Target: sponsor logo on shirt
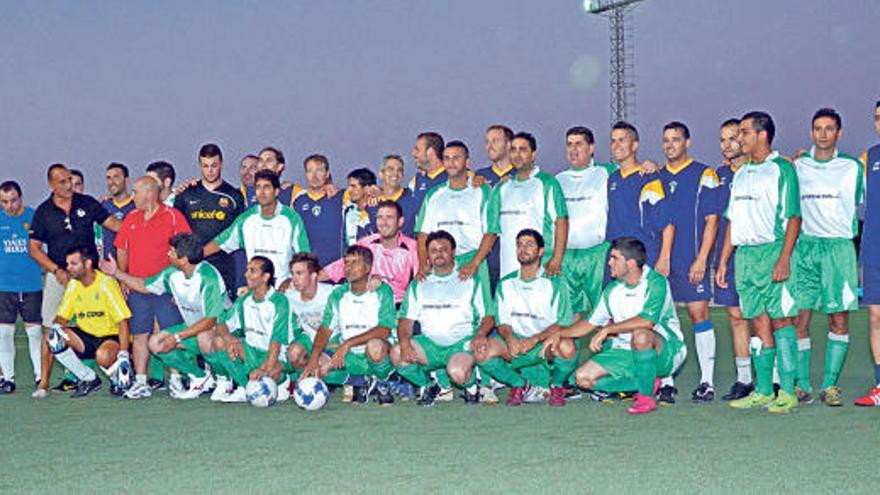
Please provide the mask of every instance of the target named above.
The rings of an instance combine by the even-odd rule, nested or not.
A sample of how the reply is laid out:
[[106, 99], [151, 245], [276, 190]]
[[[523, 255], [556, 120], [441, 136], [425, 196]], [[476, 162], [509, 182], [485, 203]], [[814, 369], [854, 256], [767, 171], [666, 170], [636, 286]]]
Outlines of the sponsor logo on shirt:
[[203, 210], [199, 209], [201, 210], [196, 210], [190, 213], [190, 217], [195, 220], [213, 220], [224, 221], [226, 217], [226, 213], [224, 211], [216, 210]]
[[756, 201], [760, 198], [747, 194], [743, 194], [741, 195], [737, 195], [732, 198], [736, 201]]
[[511, 312], [511, 316], [514, 317], [526, 318], [533, 319], [540, 319], [540, 317], [531, 313], [525, 312]]
[[802, 194], [801, 197], [802, 200], [830, 199], [840, 199], [840, 193], [832, 194], [825, 193], [823, 194], [816, 193], [814, 194]]
[[105, 311], [87, 311], [85, 312], [80, 312], [76, 314], [77, 319], [92, 318], [100, 318], [105, 316]]

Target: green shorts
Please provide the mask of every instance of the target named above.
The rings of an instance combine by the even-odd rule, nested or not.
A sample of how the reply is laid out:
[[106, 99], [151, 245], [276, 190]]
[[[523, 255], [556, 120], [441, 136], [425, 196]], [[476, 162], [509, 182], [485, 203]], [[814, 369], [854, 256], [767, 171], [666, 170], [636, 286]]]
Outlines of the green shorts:
[[[196, 355], [201, 354], [197, 339], [197, 335], [181, 340], [180, 343], [184, 346], [186, 350]], [[185, 323], [181, 323], [161, 330], [173, 335], [181, 332], [187, 329], [189, 327]]]
[[782, 241], [753, 246], [738, 246], [735, 258], [735, 283], [740, 299], [740, 305], [745, 319], [753, 319], [765, 313], [772, 319], [795, 317], [798, 313], [798, 305], [795, 299], [798, 261], [798, 251], [793, 252], [790, 268], [790, 276], [786, 281], [778, 283], [772, 282], [772, 272], [781, 252]]
[[437, 344], [425, 335], [418, 335], [413, 337], [413, 341], [417, 342], [424, 351], [427, 359], [427, 365], [424, 366], [428, 371], [438, 369], [445, 368], [447, 364], [453, 355], [463, 352], [472, 355], [470, 348], [471, 337], [460, 340], [449, 346], [442, 346]]
[[833, 313], [845, 311], [853, 311], [858, 309], [858, 276], [857, 259], [853, 241], [849, 239], [833, 238], [818, 238], [801, 235], [796, 247], [798, 282], [797, 300], [800, 310], [821, 310], [825, 313]]
[[[609, 376], [615, 379], [635, 378], [635, 369], [632, 350], [628, 349], [612, 347], [611, 342], [606, 340], [602, 350], [589, 359], [600, 366], [607, 372]], [[672, 375], [680, 369], [686, 357], [686, 348], [681, 340], [677, 339], [666, 340], [657, 356], [656, 365], [656, 377], [664, 377]]]
[[606, 241], [596, 246], [586, 249], [567, 249], [564, 255], [562, 266], [562, 276], [569, 288], [571, 297], [571, 306], [574, 313], [588, 313], [597, 303], [601, 294], [610, 243]]
[[372, 375], [372, 370], [368, 359], [365, 353], [357, 353], [350, 351], [345, 356], [343, 368], [330, 371], [324, 379], [326, 383], [337, 385], [344, 384], [350, 375], [360, 375], [367, 376]]

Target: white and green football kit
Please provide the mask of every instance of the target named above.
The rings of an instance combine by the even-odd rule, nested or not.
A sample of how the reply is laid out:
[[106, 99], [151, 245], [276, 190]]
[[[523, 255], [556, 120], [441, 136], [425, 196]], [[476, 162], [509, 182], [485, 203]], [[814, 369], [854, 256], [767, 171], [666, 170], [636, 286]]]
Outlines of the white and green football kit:
[[452, 356], [460, 352], [471, 353], [470, 341], [475, 334], [483, 318], [492, 314], [492, 301], [489, 293], [488, 280], [476, 278], [460, 281], [457, 269], [446, 275], [429, 274], [423, 282], [413, 281], [408, 288], [399, 312], [399, 318], [419, 322], [422, 334], [412, 337], [423, 349], [427, 358], [427, 365], [408, 364], [397, 369], [399, 374], [418, 386], [426, 386], [429, 381], [427, 372], [445, 367]]
[[796, 260], [791, 262], [791, 275], [785, 282], [772, 282], [772, 270], [780, 255], [788, 220], [801, 215], [797, 174], [792, 165], [773, 151], [764, 161], [759, 163], [749, 162], [740, 167], [735, 174], [731, 188], [730, 200], [726, 215], [730, 222], [730, 240], [737, 249], [735, 260], [735, 281], [744, 318], [752, 319], [766, 312], [772, 318], [794, 317], [799, 311], [795, 300]]
[[[308, 301], [304, 301], [300, 293], [291, 287], [285, 294], [289, 302], [291, 321], [291, 331], [289, 335], [291, 343], [295, 342], [301, 344], [310, 353], [312, 349], [315, 336], [321, 324], [330, 295], [334, 289], [333, 285], [325, 283], [318, 283], [314, 296]], [[335, 332], [330, 338], [336, 337]]]
[[[382, 325], [395, 331], [397, 322], [392, 290], [384, 281], [377, 290], [357, 293], [352, 290], [350, 284], [346, 282], [333, 290], [328, 299], [321, 325], [330, 329], [338, 329], [338, 336], [340, 344]], [[324, 378], [327, 383], [338, 384], [344, 383], [349, 375], [372, 375], [382, 380], [386, 379], [393, 369], [388, 357], [379, 362], [370, 361], [365, 354], [366, 345], [358, 345], [350, 349], [345, 358], [345, 369], [333, 371]], [[396, 339], [392, 335], [388, 340], [392, 342]]]
[[[223, 320], [230, 332], [234, 335], [241, 338], [244, 356], [232, 361], [225, 350], [213, 353], [215, 359], [239, 386], [246, 386], [249, 379], [249, 373], [260, 366], [267, 358], [271, 342], [277, 342], [280, 347], [286, 347], [289, 342], [290, 313], [288, 299], [271, 287], [262, 301], [256, 300], [252, 291], [243, 297], [238, 298], [233, 306], [224, 315]], [[288, 365], [285, 353], [279, 350], [278, 360], [286, 372], [293, 371]]]
[[276, 202], [275, 209], [271, 217], [267, 218], [261, 214], [260, 205], [254, 205], [236, 218], [234, 222], [213, 240], [227, 253], [243, 248], [248, 259], [260, 255], [270, 259], [274, 266], [276, 279], [278, 284], [290, 277], [289, 264], [294, 254], [311, 251], [305, 227], [299, 214], [287, 206]]
[[[568, 326], [572, 324], [573, 318], [567, 284], [558, 277], [550, 278], [545, 276], [542, 270], [536, 278], [526, 280], [521, 277], [520, 271], [515, 271], [501, 279], [496, 290], [496, 308], [497, 324], [509, 326], [515, 338], [526, 339], [541, 333], [552, 325]], [[512, 359], [509, 364], [500, 357], [490, 359], [479, 365], [482, 371], [498, 381], [514, 387], [522, 387], [527, 383], [543, 387], [564, 385], [576, 367], [577, 356], [571, 359], [554, 358], [552, 364], [544, 357], [540, 355], [543, 344], [539, 343], [530, 350]]]
[[585, 313], [595, 306], [601, 293], [604, 277], [608, 251], [610, 243], [606, 241], [608, 202], [608, 178], [618, 168], [614, 165], [591, 162], [588, 166], [581, 168], [571, 168], [556, 175], [562, 191], [569, 216], [569, 230], [566, 251], [563, 259], [562, 274], [570, 289], [572, 310], [576, 313]]
[[515, 174], [508, 180], [499, 184], [494, 190], [490, 200], [488, 213], [489, 231], [499, 235], [500, 253], [500, 273], [502, 277], [519, 270], [519, 266], [516, 255], [516, 236], [522, 229], [533, 229], [542, 234], [545, 242], [545, 255], [542, 262], [549, 260], [553, 253], [554, 247], [555, 221], [559, 218], [569, 217], [562, 191], [558, 181], [552, 176], [535, 167], [528, 178], [521, 180]]
[[[448, 180], [430, 189], [423, 202], [415, 223], [415, 232], [427, 234], [441, 230], [448, 232], [456, 240], [456, 263], [460, 266], [470, 261], [477, 254], [483, 237], [489, 230], [488, 207], [492, 192], [490, 186], [484, 183], [478, 188], [472, 187], [469, 180], [465, 187], [457, 189], [450, 186]], [[479, 269], [479, 277], [488, 280], [488, 268], [484, 260]]]
[[863, 167], [857, 159], [835, 151], [832, 159], [821, 161], [814, 157], [815, 150], [811, 149], [809, 153], [796, 160], [795, 164], [799, 185], [802, 220], [801, 235], [797, 244], [798, 300], [800, 309], [820, 309], [826, 313], [857, 310], [858, 306], [858, 273], [856, 253], [852, 240], [858, 233], [858, 207], [864, 196], [865, 184]]
[[[192, 276], [188, 277], [184, 272], [170, 265], [155, 275], [144, 280], [145, 288], [153, 294], [171, 294], [185, 323], [162, 329], [162, 330], [174, 334], [180, 333], [204, 318], [220, 319], [223, 313], [230, 304], [222, 277], [217, 269], [207, 261], [202, 261], [195, 266]], [[155, 356], [170, 367], [185, 373], [200, 377], [205, 373], [195, 362], [195, 356], [201, 354], [197, 339], [194, 335], [181, 341], [185, 349], [175, 349]], [[205, 358], [211, 361], [206, 354]]]
[[[642, 275], [637, 284], [630, 286], [620, 280], [614, 280], [604, 290], [599, 302], [589, 317], [589, 323], [597, 327], [604, 327], [611, 323], [619, 323], [637, 317], [641, 317], [653, 323], [652, 331], [662, 338], [663, 344], [660, 352], [656, 354], [656, 365], [650, 372], [652, 385], [653, 378], [670, 376], [680, 369], [686, 357], [687, 352], [673, 300], [667, 279], [646, 265], [642, 270]], [[591, 361], [599, 365], [614, 379], [635, 379], [637, 374], [636, 363], [631, 346], [632, 336], [630, 332], [611, 336], [605, 341], [602, 351], [591, 357]]]

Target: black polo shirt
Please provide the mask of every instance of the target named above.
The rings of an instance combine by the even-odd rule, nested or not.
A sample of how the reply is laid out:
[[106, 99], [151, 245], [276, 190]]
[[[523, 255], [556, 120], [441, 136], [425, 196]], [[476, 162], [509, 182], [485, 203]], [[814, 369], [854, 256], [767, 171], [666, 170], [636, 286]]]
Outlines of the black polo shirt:
[[95, 245], [95, 235], [94, 224], [101, 225], [110, 216], [109, 212], [90, 196], [74, 193], [69, 214], [57, 206], [53, 201], [51, 196], [39, 205], [34, 214], [30, 234], [31, 238], [42, 242], [47, 246], [49, 258], [62, 268], [66, 267], [65, 257], [68, 250], [76, 246]]

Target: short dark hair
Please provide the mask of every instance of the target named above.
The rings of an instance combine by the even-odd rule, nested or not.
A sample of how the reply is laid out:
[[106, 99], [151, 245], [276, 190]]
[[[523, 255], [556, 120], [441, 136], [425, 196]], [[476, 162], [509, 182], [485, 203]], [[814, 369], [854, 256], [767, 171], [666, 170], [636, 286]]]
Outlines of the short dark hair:
[[124, 178], [129, 178], [129, 170], [127, 166], [121, 163], [116, 162], [112, 162], [106, 167], [106, 171], [110, 171], [112, 169], [118, 169], [122, 171]]
[[254, 185], [257, 181], [262, 180], [269, 181], [274, 189], [280, 189], [281, 185], [280, 180], [277, 174], [270, 170], [260, 170], [255, 173], [254, 178]]
[[402, 208], [399, 203], [393, 200], [382, 200], [377, 204], [376, 209], [377, 211], [382, 208], [391, 208], [395, 210], [397, 214], [398, 218], [403, 217], [404, 213]]
[[445, 240], [449, 242], [453, 250], [455, 250], [457, 246], [456, 242], [453, 236], [448, 232], [444, 230], [440, 230], [429, 233], [426, 239], [426, 247], [430, 245], [433, 241], [440, 240]]
[[741, 122], [741, 120], [737, 118], [730, 118], [726, 120], [721, 124], [720, 129], [732, 126], [739, 126]]
[[691, 135], [688, 127], [683, 123], [679, 121], [673, 121], [666, 124], [663, 128], [663, 132], [670, 130], [676, 130], [680, 131], [685, 139], [690, 139]]
[[344, 256], [358, 256], [362, 258], [368, 265], [372, 266], [373, 260], [373, 256], [371, 251], [367, 248], [363, 246], [357, 245], [353, 245], [348, 247], [345, 251]]
[[768, 144], [772, 144], [775, 134], [775, 125], [771, 116], [767, 112], [761, 111], [752, 111], [745, 114], [741, 119], [741, 121], [752, 120], [756, 132], [765, 131], [767, 134], [768, 140]]
[[361, 186], [368, 186], [376, 184], [376, 177], [374, 173], [367, 168], [358, 168], [353, 170], [348, 174], [347, 179], [356, 179]]
[[647, 256], [645, 245], [641, 241], [634, 237], [622, 237], [614, 240], [612, 243], [611, 249], [618, 250], [626, 260], [635, 260], [638, 267], [641, 268], [646, 264]]
[[13, 191], [17, 192], [18, 196], [21, 197], [22, 195], [22, 191], [19, 184], [13, 180], [7, 180], [0, 184], [0, 192], [6, 192]]
[[811, 123], [815, 123], [816, 119], [823, 118], [830, 118], [835, 121], [838, 130], [842, 129], [842, 121], [841, 117], [837, 111], [831, 108], [821, 108], [814, 113]]
[[566, 139], [570, 136], [575, 135], [583, 136], [588, 144], [595, 144], [594, 134], [593, 134], [592, 130], [584, 126], [576, 126], [569, 128], [566, 132]]
[[290, 262], [290, 268], [292, 269], [293, 265], [297, 263], [305, 263], [309, 273], [317, 273], [321, 271], [321, 267], [319, 259], [314, 254], [307, 252], [301, 252], [293, 255]]
[[426, 143], [426, 147], [434, 150], [437, 157], [442, 159], [443, 152], [445, 147], [443, 137], [439, 133], [431, 131], [420, 133], [417, 137], [417, 139], [424, 139]]
[[162, 183], [166, 179], [171, 179], [172, 186], [175, 181], [176, 177], [174, 166], [168, 162], [164, 161], [157, 161], [149, 164], [146, 168], [146, 172], [154, 172]]
[[261, 255], [257, 255], [252, 257], [250, 261], [258, 261], [260, 264], [262, 273], [266, 274], [267, 272], [269, 275], [269, 279], [268, 283], [270, 287], [275, 285], [275, 270], [273, 262], [268, 258]]
[[624, 130], [629, 132], [634, 142], [639, 142], [639, 134], [637, 128], [633, 125], [625, 121], [617, 121], [612, 127], [612, 132], [615, 130]]
[[187, 258], [190, 264], [195, 265], [203, 260], [203, 245], [192, 233], [181, 233], [172, 237], [169, 243], [174, 250], [178, 258]]
[[91, 260], [93, 268], [97, 269], [98, 265], [98, 253], [94, 244], [80, 244], [69, 248], [65, 254], [65, 258], [74, 254], [80, 254], [83, 260]]
[[244, 156], [243, 156], [240, 162], [242, 162], [247, 159], [250, 159], [259, 160], [259, 157], [253, 154], [248, 154]]
[[880, 100], [877, 100], [876, 104], [875, 102], [875, 110], [879, 108], [880, 108]]
[[271, 146], [266, 146], [258, 153], [261, 154], [266, 151], [270, 151], [275, 155], [277, 162], [282, 164], [286, 164], [284, 154], [280, 150], [276, 148]]
[[536, 152], [537, 148], [537, 142], [534, 136], [530, 133], [521, 131], [516, 133], [510, 141], [517, 139], [522, 139], [526, 140], [529, 144], [531, 150]]
[[199, 158], [205, 158], [218, 157], [222, 162], [223, 158], [222, 151], [218, 145], [211, 143], [202, 146], [200, 149], [198, 154]]
[[516, 241], [523, 237], [532, 237], [535, 241], [539, 248], [545, 248], [545, 242], [543, 236], [539, 232], [535, 230], [530, 228], [526, 228], [519, 231], [516, 237]]
[[384, 167], [385, 162], [389, 161], [390, 160], [395, 160], [400, 162], [404, 167], [405, 169], [405, 162], [401, 155], [397, 154], [386, 154], [382, 159], [382, 163]]
[[486, 133], [487, 133], [493, 130], [501, 130], [505, 137], [508, 142], [512, 140], [514, 136], [514, 132], [508, 127], [504, 125], [500, 124], [495, 124], [490, 126], [486, 129]]
[[[60, 163], [54, 163], [49, 166], [47, 170], [47, 179], [51, 181], [52, 173], [56, 170], [60, 169], [64, 170], [68, 170], [66, 166]], [[82, 179], [82, 175], [80, 172], [80, 176]], [[70, 172], [73, 173], [73, 171]]]
[[[83, 182], [84, 180], [84, 176], [83, 172], [78, 169], [69, 169], [69, 171], [71, 175], [79, 177]], [[59, 165], [54, 167], [55, 169], [60, 168], [67, 168], [63, 165], [59, 164], [56, 165]], [[50, 169], [52, 168], [51, 166]], [[50, 172], [51, 174], [51, 169]]]
[[452, 147], [463, 149], [465, 153], [465, 157], [469, 157], [469, 149], [466, 144], [462, 141], [458, 140], [454, 140], [449, 142], [445, 144], [445, 149], [454, 148]]
[[320, 163], [323, 165], [326, 171], [329, 171], [330, 167], [328, 158], [324, 155], [320, 154], [310, 154], [303, 160], [303, 164], [304, 170], [308, 162], [313, 161]]

